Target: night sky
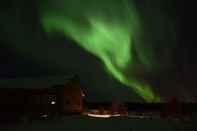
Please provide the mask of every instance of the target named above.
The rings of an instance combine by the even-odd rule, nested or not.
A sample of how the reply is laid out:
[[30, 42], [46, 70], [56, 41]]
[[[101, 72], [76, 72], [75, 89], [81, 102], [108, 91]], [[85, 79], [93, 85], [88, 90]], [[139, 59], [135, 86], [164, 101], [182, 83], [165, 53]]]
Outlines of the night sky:
[[[55, 76], [57, 79], [62, 76], [71, 76], [74, 74], [80, 75], [82, 87], [86, 90], [88, 96], [88, 100], [96, 101], [113, 100], [135, 101], [139, 101], [143, 100], [128, 88], [121, 84], [107, 73], [99, 59], [89, 53], [79, 46], [71, 39], [67, 38], [58, 32], [53, 33], [49, 38], [44, 31], [40, 21], [39, 10], [40, 4], [39, 0], [8, 0], [0, 4], [0, 15], [1, 19], [0, 24], [0, 75], [1, 81], [7, 79], [15, 78], [19, 80], [23, 78], [33, 78]], [[154, 5], [156, 7], [163, 2], [163, 6], [164, 14], [169, 15], [175, 21], [177, 35], [176, 42], [176, 46], [173, 47], [173, 56], [170, 57], [173, 61], [170, 68], [167, 71], [153, 74], [147, 74], [145, 75], [154, 86], [159, 95], [166, 100], [176, 97], [181, 100], [188, 101], [192, 101], [197, 100], [197, 96], [195, 92], [197, 91], [195, 80], [196, 73], [195, 50], [193, 42], [190, 34], [186, 33], [191, 23], [185, 20], [189, 13], [185, 12], [184, 2], [176, 0], [164, 0], [159, 2], [156, 0], [152, 0], [150, 5]], [[144, 9], [143, 6], [146, 0], [138, 0], [137, 4], [142, 11], [146, 12], [150, 9]], [[14, 86], [11, 83], [10, 86]]]

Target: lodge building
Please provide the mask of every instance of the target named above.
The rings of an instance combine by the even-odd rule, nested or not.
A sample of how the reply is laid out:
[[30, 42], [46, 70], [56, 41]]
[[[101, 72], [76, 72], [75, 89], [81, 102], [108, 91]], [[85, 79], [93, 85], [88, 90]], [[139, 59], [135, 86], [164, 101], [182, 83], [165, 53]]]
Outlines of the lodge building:
[[24, 88], [0, 88], [0, 111], [1, 119], [4, 119], [8, 117], [16, 118], [25, 115], [33, 119], [44, 119], [53, 116], [65, 114], [71, 114], [75, 113], [78, 114], [82, 112], [83, 108], [83, 101], [84, 93], [81, 88], [80, 85], [79, 79], [75, 77], [72, 78], [68, 80], [67, 81], [66, 79], [64, 83], [60, 85], [56, 84], [49, 88], [30, 88], [32, 89]]

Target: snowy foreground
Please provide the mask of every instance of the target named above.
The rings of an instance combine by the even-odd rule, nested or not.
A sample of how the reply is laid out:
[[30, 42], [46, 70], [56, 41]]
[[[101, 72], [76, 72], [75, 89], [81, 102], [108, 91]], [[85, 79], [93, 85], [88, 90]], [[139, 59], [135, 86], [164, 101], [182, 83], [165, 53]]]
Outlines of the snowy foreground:
[[111, 118], [103, 119], [105, 118], [94, 118], [86, 116], [68, 116], [60, 118], [55, 118], [52, 120], [37, 120], [30, 122], [26, 122], [13, 125], [5, 125], [0, 127], [0, 131], [146, 131], [197, 131], [197, 125], [194, 123], [197, 123], [197, 120], [189, 121], [168, 120], [155, 119], [149, 120], [151, 119], [136, 119], [123, 117]]

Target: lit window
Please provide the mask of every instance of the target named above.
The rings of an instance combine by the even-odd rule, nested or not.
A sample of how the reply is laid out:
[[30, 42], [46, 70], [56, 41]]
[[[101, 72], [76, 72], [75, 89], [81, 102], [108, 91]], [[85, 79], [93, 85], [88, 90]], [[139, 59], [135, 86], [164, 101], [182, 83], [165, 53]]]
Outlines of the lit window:
[[52, 106], [53, 105], [57, 103], [55, 101], [51, 101]]
[[47, 118], [49, 116], [46, 114], [41, 115], [42, 118]]

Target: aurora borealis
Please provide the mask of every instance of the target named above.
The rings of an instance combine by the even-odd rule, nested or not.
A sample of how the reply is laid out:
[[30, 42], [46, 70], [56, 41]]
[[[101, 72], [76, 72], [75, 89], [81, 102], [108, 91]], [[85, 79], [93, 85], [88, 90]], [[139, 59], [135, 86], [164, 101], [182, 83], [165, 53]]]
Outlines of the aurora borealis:
[[[137, 80], [131, 71], [127, 72], [132, 66], [135, 61], [133, 59], [133, 51], [132, 53], [133, 44], [137, 38], [140, 38], [140, 34], [143, 34], [143, 22], [141, 22], [140, 16], [134, 6], [126, 0], [110, 0], [106, 1], [102, 0], [101, 1], [83, 0], [83, 2], [79, 0], [65, 0], [61, 2], [61, 6], [57, 8], [55, 5], [51, 8], [50, 2], [46, 3], [42, 10], [41, 17], [44, 27], [47, 32], [52, 32], [53, 30], [61, 32], [67, 37], [71, 38], [83, 48], [101, 60], [105, 66], [106, 70], [115, 78], [120, 82], [126, 85], [131, 88], [146, 101], [149, 102], [159, 101], [160, 98], [157, 96], [149, 85], [141, 81]], [[138, 55], [139, 53], [141, 63], [148, 69], [152, 62], [146, 59], [146, 55], [139, 50], [137, 50]]]
[[[20, 81], [20, 78], [29, 78], [52, 77], [57, 80], [62, 77], [68, 77], [73, 74], [78, 74], [84, 89], [88, 91], [87, 100], [98, 101], [121, 101], [142, 102], [143, 98], [134, 88], [120, 81], [109, 70], [106, 64], [112, 64], [116, 71], [124, 75], [124, 80], [134, 85], [147, 86], [153, 94], [160, 97], [163, 102], [175, 97], [182, 101], [194, 101], [196, 98], [196, 81], [195, 77], [196, 71], [196, 49], [193, 45], [193, 41], [191, 38], [193, 33], [183, 28], [193, 29], [193, 25], [186, 17], [193, 18], [188, 15], [184, 15], [185, 9], [182, 2], [177, 0], [128, 0], [129, 4], [119, 0], [98, 0], [83, 0], [82, 2], [78, 0], [17, 0], [8, 0], [1, 3], [0, 40], [0, 77], [3, 79], [15, 79]], [[80, 42], [83, 37], [85, 42], [87, 33], [92, 36], [104, 37], [105, 42], [111, 34], [108, 30], [112, 30], [122, 30], [120, 34], [130, 34], [129, 38], [130, 44], [126, 44], [120, 49], [130, 52], [128, 64], [124, 67], [120, 64], [118, 65], [116, 61], [121, 61], [126, 62], [126, 59], [118, 59], [121, 53], [113, 53], [124, 44], [117, 44], [119, 47], [107, 48], [102, 52], [108, 61], [101, 58], [95, 50], [89, 50], [83, 45], [89, 45], [84, 42]], [[104, 27], [107, 36], [94, 30], [97, 25]], [[129, 36], [118, 35], [118, 32], [113, 32], [117, 39], [113, 38], [117, 41]], [[16, 85], [11, 82], [6, 86], [11, 87], [16, 86], [20, 87], [19, 81]], [[69, 32], [71, 27], [76, 34], [71, 36]], [[49, 27], [49, 20], [44, 22], [44, 19], [50, 19], [51, 27]], [[97, 28], [101, 32], [104, 28]], [[129, 25], [129, 30], [124, 29]], [[67, 30], [61, 28], [67, 26]], [[75, 37], [80, 35], [80, 39]], [[131, 48], [127, 49], [128, 45]]]

